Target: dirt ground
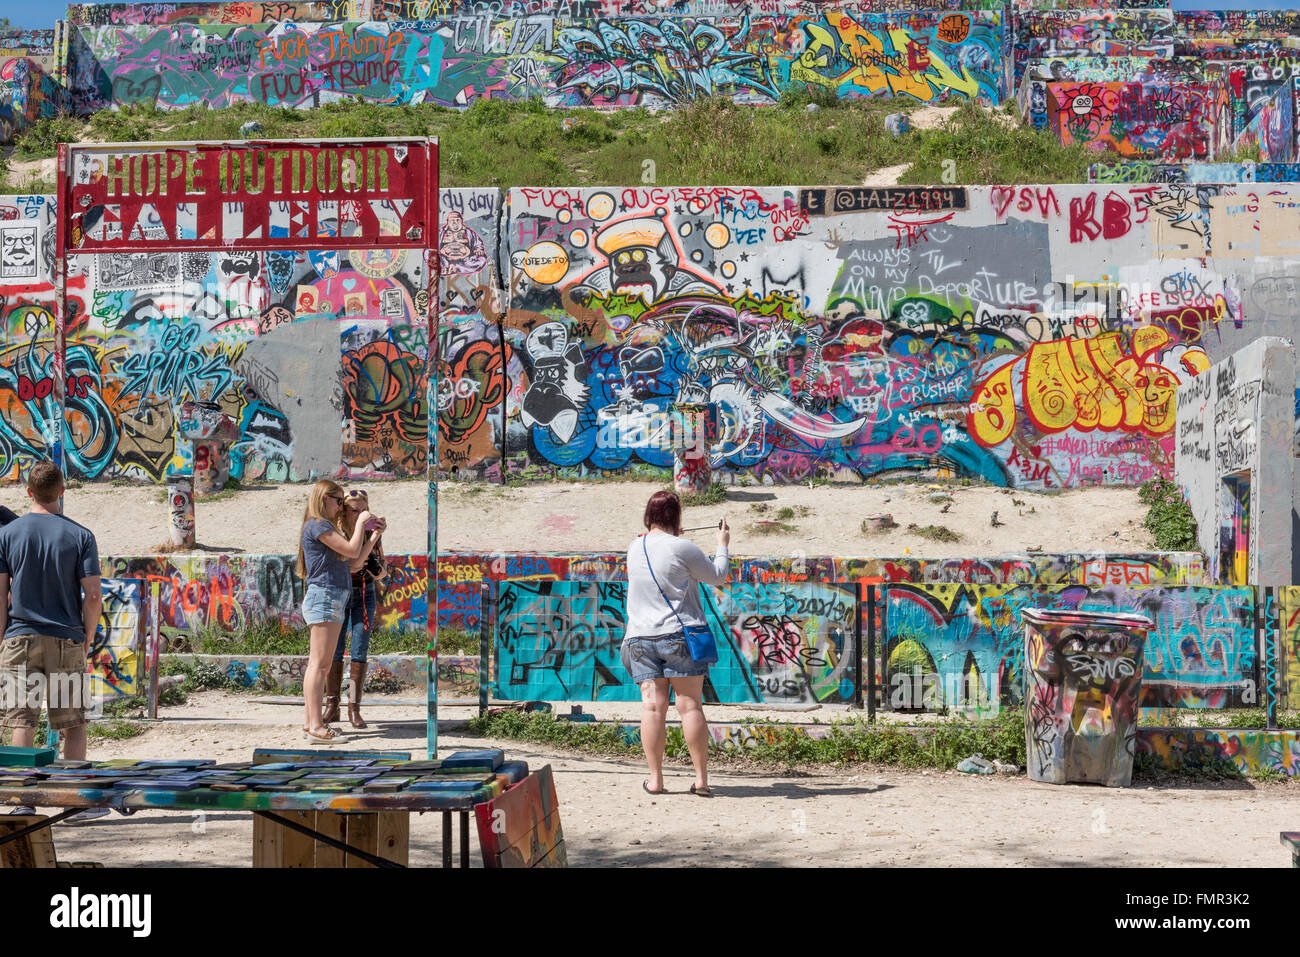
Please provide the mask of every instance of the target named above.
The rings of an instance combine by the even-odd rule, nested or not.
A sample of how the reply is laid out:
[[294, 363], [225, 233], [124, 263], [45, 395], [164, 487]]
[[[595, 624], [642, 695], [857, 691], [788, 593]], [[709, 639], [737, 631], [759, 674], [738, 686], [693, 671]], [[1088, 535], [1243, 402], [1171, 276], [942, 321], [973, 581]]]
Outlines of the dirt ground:
[[[731, 488], [723, 504], [686, 508], [684, 526], [712, 524], [725, 514], [732, 529], [732, 554], [885, 557], [977, 557], [1032, 550], [1129, 552], [1151, 550], [1151, 534], [1140, 525], [1146, 511], [1133, 487], [1085, 488], [1049, 494], [970, 486], [892, 485], [758, 486]], [[639, 532], [645, 500], [664, 485], [655, 482], [553, 483], [511, 487], [481, 483], [442, 483], [439, 488], [439, 551], [623, 551]], [[203, 552], [286, 553], [295, 551], [308, 487], [303, 485], [256, 486], [196, 504], [196, 535]], [[168, 540], [168, 509], [160, 487], [89, 484], [67, 491], [64, 513], [94, 531], [102, 555], [147, 555]], [[372, 508], [390, 519], [384, 547], [391, 555], [426, 551], [426, 484], [420, 481], [348, 483], [369, 491]], [[3, 487], [0, 503], [22, 513], [30, 503], [22, 487]], [[962, 537], [957, 541], [935, 541], [921, 536], [908, 525], [942, 527]], [[891, 514], [896, 529], [863, 533], [864, 517]], [[691, 539], [712, 552], [712, 532], [692, 532]], [[782, 508], [794, 509], [783, 529], [772, 525]]]
[[[553, 765], [569, 862], [575, 866], [1055, 866], [1285, 866], [1290, 862], [1277, 834], [1296, 825], [1294, 785], [1239, 782], [1122, 789], [1037, 784], [1020, 777], [985, 777], [856, 766], [799, 775], [718, 764], [711, 773], [715, 796], [707, 801], [686, 793], [692, 778], [686, 765], [667, 768], [669, 795], [652, 797], [641, 790], [645, 767], [637, 761], [567, 754], [535, 745], [470, 737], [454, 728], [472, 713], [470, 708], [443, 708], [440, 753], [494, 745], [533, 767]], [[54, 828], [59, 859], [101, 861], [111, 866], [249, 866], [253, 817], [248, 812], [140, 812]], [[217, 692], [195, 694], [185, 706], [163, 710], [164, 719], [141, 736], [121, 742], [92, 742], [90, 757], [208, 757], [220, 761], [249, 760], [254, 747], [301, 747], [301, 709]], [[408, 750], [421, 758], [426, 740], [422, 706], [372, 704], [365, 709], [372, 728], [349, 735], [352, 747]], [[441, 815], [412, 816], [411, 863], [433, 866], [440, 862]], [[471, 862], [482, 866], [475, 835]]]

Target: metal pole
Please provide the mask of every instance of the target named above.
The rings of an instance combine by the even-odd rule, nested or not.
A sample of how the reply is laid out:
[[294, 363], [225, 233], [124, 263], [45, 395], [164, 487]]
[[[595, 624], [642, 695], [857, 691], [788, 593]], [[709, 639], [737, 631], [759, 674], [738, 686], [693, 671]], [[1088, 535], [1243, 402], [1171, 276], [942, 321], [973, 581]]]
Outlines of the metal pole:
[[426, 576], [428, 645], [426, 662], [427, 758], [431, 760], [437, 757], [437, 538], [438, 394], [440, 276], [440, 258], [438, 252], [438, 150], [436, 138], [430, 138], [426, 145], [426, 160], [428, 203], [432, 221], [423, 239], [427, 269], [427, 313], [428, 341], [425, 364], [427, 376], [428, 442], [427, 470], [428, 542]]
[[860, 710], [863, 706], [863, 693], [862, 684], [863, 678], [862, 659], [863, 655], [861, 622], [863, 609], [862, 596], [862, 588], [859, 584], [855, 589], [854, 618], [854, 665], [855, 687], [853, 703], [854, 708]]
[[489, 696], [488, 689], [490, 652], [489, 647], [491, 630], [495, 616], [490, 621], [492, 585], [490, 581], [485, 580], [481, 584], [479, 667], [479, 715], [483, 716], [487, 711]]
[[[877, 586], [873, 584], [868, 584], [868, 616], [867, 661], [868, 674], [867, 687], [867, 706], [869, 721], [875, 722], [876, 712], [876, 685], [877, 681], [876, 660], [878, 637], [876, 624]], [[884, 624], [885, 610], [884, 593], [880, 597], [880, 612], [882, 631]]]
[[149, 680], [148, 691], [148, 716], [152, 719], [157, 719], [160, 648], [160, 582], [155, 580], [151, 585], [150, 610], [150, 632], [147, 656]]

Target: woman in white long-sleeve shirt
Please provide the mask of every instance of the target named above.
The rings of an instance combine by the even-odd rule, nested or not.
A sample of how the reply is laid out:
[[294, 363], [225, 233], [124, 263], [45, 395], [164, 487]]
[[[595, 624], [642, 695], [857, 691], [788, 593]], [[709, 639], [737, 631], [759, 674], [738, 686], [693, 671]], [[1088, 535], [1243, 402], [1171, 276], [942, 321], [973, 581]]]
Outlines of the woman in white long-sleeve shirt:
[[621, 650], [622, 663], [642, 692], [641, 738], [650, 773], [642, 787], [651, 794], [664, 793], [662, 765], [666, 736], [666, 717], [671, 689], [676, 695], [677, 708], [695, 772], [691, 793], [708, 798], [707, 763], [708, 728], [700, 697], [709, 665], [692, 660], [682, 627], [707, 625], [699, 599], [699, 583], [719, 585], [727, 581], [729, 532], [724, 519], [717, 534], [718, 551], [711, 561], [696, 544], [681, 538], [681, 503], [675, 493], [662, 491], [650, 497], [643, 520], [648, 532], [629, 545], [627, 561], [628, 580], [626, 633]]

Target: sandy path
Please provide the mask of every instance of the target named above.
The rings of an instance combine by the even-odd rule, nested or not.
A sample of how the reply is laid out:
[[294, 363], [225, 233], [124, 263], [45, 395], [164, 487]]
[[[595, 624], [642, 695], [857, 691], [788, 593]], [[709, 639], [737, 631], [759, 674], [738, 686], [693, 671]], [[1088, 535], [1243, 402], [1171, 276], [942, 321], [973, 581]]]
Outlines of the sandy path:
[[[537, 768], [549, 762], [554, 768], [569, 859], [574, 866], [679, 866], [693, 862], [717, 866], [1026, 866], [1063, 865], [1283, 867], [1290, 862], [1277, 833], [1295, 826], [1294, 786], [1244, 783], [1125, 789], [1039, 785], [1025, 779], [892, 770], [861, 766], [800, 774], [718, 768], [711, 774], [716, 796], [709, 802], [684, 793], [691, 781], [687, 767], [669, 768], [669, 795], [654, 798], [641, 792], [644, 768], [639, 762], [573, 755], [519, 742], [489, 742], [447, 729], [440, 735], [441, 752], [493, 745]], [[100, 860], [113, 865], [248, 866], [251, 856], [251, 814], [245, 812], [191, 813], [140, 812], [129, 818], [116, 814], [92, 823], [56, 826], [55, 843], [61, 860]], [[248, 760], [254, 747], [298, 747], [302, 741], [293, 724], [299, 710], [211, 692], [193, 696], [189, 705], [164, 711], [164, 722], [130, 741], [92, 745], [91, 757], [207, 757], [224, 761]], [[373, 729], [353, 735], [353, 746], [408, 749], [422, 756], [425, 730], [419, 709], [374, 706], [366, 710]], [[439, 814], [412, 817], [411, 861], [432, 866], [440, 860], [441, 822]], [[468, 709], [447, 709], [444, 721], [467, 717]], [[472, 863], [480, 864], [475, 836]]]
[[[789, 555], [801, 550], [808, 555], [965, 557], [1021, 552], [1036, 548], [1051, 551], [1147, 551], [1152, 537], [1140, 524], [1145, 513], [1134, 488], [1087, 488], [1047, 495], [983, 487], [943, 486], [953, 503], [942, 513], [944, 502], [929, 501], [941, 486], [919, 485], [761, 486], [732, 488], [725, 504], [687, 508], [684, 525], [701, 525], [726, 515], [733, 529], [733, 555]], [[543, 483], [515, 488], [487, 484], [443, 483], [439, 488], [439, 551], [623, 551], [640, 530], [644, 501], [663, 485], [651, 482]], [[301, 485], [254, 486], [217, 501], [196, 503], [197, 541], [209, 550], [280, 554], [295, 550], [307, 488]], [[90, 485], [68, 490], [65, 513], [96, 533], [102, 555], [148, 554], [168, 539], [168, 513], [160, 487]], [[385, 546], [393, 554], [426, 551], [426, 487], [423, 482], [353, 483], [369, 490], [374, 508], [390, 520]], [[907, 530], [908, 524], [944, 526], [964, 536], [959, 542], [934, 542]], [[865, 516], [890, 513], [899, 528], [867, 535], [859, 529]], [[792, 530], [758, 534], [753, 523], [774, 520], [784, 506], [800, 513], [785, 520]], [[22, 512], [29, 504], [23, 488], [3, 487], [0, 503]], [[713, 536], [705, 531], [692, 538], [711, 551]], [[996, 509], [1001, 526], [991, 526], [991, 515]]]

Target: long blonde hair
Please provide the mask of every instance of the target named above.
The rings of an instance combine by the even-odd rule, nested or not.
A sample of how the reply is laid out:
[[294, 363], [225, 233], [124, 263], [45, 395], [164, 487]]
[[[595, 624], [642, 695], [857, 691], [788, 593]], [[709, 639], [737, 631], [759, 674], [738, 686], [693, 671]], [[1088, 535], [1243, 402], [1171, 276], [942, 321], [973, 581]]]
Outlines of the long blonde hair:
[[[339, 523], [326, 517], [324, 504], [327, 497], [332, 495], [343, 496], [343, 490], [338, 484], [330, 480], [324, 479], [318, 481], [312, 486], [304, 512], [302, 528], [312, 519], [318, 519], [328, 522], [337, 530], [340, 528]], [[296, 569], [298, 576], [304, 580], [307, 576], [307, 572], [300, 528], [298, 555]], [[341, 512], [346, 511], [344, 507]]]

